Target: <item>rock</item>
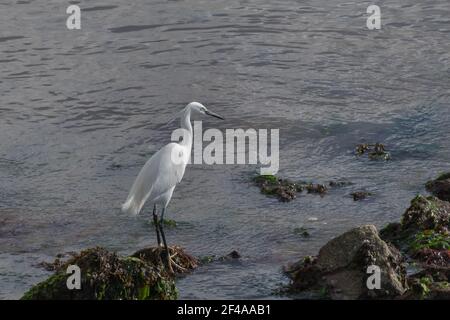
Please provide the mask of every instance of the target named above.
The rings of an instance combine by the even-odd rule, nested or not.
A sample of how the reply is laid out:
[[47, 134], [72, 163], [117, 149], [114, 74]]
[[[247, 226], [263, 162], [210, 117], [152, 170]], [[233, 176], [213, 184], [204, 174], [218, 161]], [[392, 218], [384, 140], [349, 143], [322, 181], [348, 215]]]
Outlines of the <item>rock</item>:
[[276, 196], [280, 201], [287, 202], [293, 200], [296, 196], [297, 191], [302, 191], [301, 186], [288, 180], [280, 179], [275, 176], [271, 175], [259, 175], [261, 176], [256, 176], [253, 180], [255, 184], [259, 187], [262, 193], [272, 196]]
[[271, 175], [260, 175], [253, 178], [254, 184], [259, 187], [262, 193], [267, 195], [276, 197], [283, 202], [287, 202], [296, 198], [296, 194], [306, 190], [308, 194], [316, 194], [323, 195], [327, 193], [329, 188], [341, 187], [351, 185], [351, 181], [343, 180], [329, 181], [328, 185], [316, 183], [301, 181], [294, 182], [290, 180], [281, 178]]
[[294, 228], [293, 232], [298, 235], [299, 235], [304, 238], [306, 238], [310, 237], [310, 233], [306, 227], [296, 227], [298, 228]]
[[367, 198], [367, 197], [372, 195], [372, 193], [364, 191], [357, 191], [350, 194], [353, 198], [354, 201], [357, 201], [362, 200]]
[[433, 269], [426, 269], [413, 275], [408, 278], [408, 282], [410, 289], [401, 299], [408, 300], [426, 299], [431, 300], [450, 300], [450, 284], [448, 281], [450, 273], [448, 268], [435, 268]]
[[[82, 251], [71, 258], [66, 262], [59, 266], [55, 263], [56, 272], [46, 280], [34, 286], [23, 295], [22, 299], [27, 300], [59, 299], [68, 300], [74, 299], [103, 300], [131, 300], [159, 299], [164, 300], [177, 298], [177, 292], [174, 281], [174, 277], [168, 273], [160, 260], [160, 248], [150, 248], [141, 250], [129, 257], [121, 257], [100, 247], [96, 247]], [[81, 290], [68, 290], [66, 282], [69, 276], [65, 271], [69, 265], [77, 265], [81, 271]], [[187, 269], [196, 267], [195, 260], [177, 247], [170, 247], [171, 254], [177, 254], [173, 259]]]
[[368, 153], [368, 158], [372, 160], [390, 160], [391, 158], [390, 153], [386, 151], [385, 147], [383, 144], [379, 143], [372, 144], [364, 143], [365, 144], [360, 144], [356, 146], [356, 154], [359, 156], [364, 155], [362, 154]]
[[[450, 223], [450, 203], [440, 200], [434, 196], [426, 197], [418, 195], [411, 202], [410, 206], [403, 215], [400, 223], [391, 223], [380, 231], [381, 238], [392, 243], [403, 251], [404, 253], [417, 258], [427, 256], [424, 251], [419, 255], [418, 252], [426, 249], [446, 251], [450, 249], [450, 237], [449, 233]], [[431, 261], [428, 257], [423, 259]], [[428, 254], [432, 253], [429, 250]]]
[[354, 184], [350, 181], [346, 180], [337, 180], [335, 181], [329, 181], [328, 185], [331, 187], [343, 187], [348, 186]]
[[[403, 294], [406, 289], [406, 273], [401, 255], [397, 249], [383, 241], [379, 236], [375, 226], [368, 225], [353, 229], [333, 239], [321, 248], [317, 257], [301, 261], [286, 269], [287, 274], [292, 278], [291, 289], [295, 291], [327, 291], [331, 299], [353, 299], [394, 297]], [[381, 271], [381, 289], [368, 290], [366, 283], [368, 276], [367, 267], [371, 265], [377, 265]]]
[[392, 223], [385, 227], [380, 233], [381, 237], [385, 240], [390, 242], [400, 248], [409, 261], [420, 271], [407, 277], [410, 290], [400, 299], [443, 299], [449, 297], [450, 265], [450, 237], [449, 233], [450, 225], [450, 203], [441, 200], [433, 196], [427, 197], [418, 195], [411, 202], [410, 206], [403, 215], [400, 223]]
[[433, 196], [427, 197], [418, 194], [411, 202], [411, 205], [403, 215], [401, 223], [401, 228], [403, 232], [409, 231], [416, 232], [425, 230], [448, 231], [450, 224], [450, 203], [440, 200]]
[[305, 187], [308, 193], [316, 193], [321, 195], [325, 194], [328, 190], [328, 188], [323, 184], [311, 184], [313, 183], [306, 185], [306, 187]]
[[228, 261], [238, 259], [242, 258], [241, 257], [241, 256], [235, 249], [228, 254], [217, 259], [220, 261]]
[[44, 261], [39, 263], [36, 265], [35, 266], [42, 268], [47, 271], [55, 271], [59, 269], [60, 269], [63, 264], [63, 262], [59, 259], [61, 258], [58, 258], [53, 261], [55, 262], [48, 262]]
[[426, 183], [426, 187], [427, 191], [428, 191], [441, 200], [448, 201], [450, 201], [450, 172], [441, 175], [436, 179], [430, 181]]

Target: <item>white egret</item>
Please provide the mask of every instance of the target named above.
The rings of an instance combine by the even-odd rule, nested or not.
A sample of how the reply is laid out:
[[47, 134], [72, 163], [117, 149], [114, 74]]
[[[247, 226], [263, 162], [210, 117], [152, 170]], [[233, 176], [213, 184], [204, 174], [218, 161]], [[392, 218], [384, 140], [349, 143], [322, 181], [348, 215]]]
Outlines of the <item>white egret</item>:
[[[176, 185], [182, 180], [186, 166], [190, 158], [191, 154], [193, 135], [192, 125], [190, 121], [191, 113], [198, 113], [215, 117], [223, 120], [222, 117], [210, 111], [204, 106], [197, 102], [190, 102], [181, 112], [181, 127], [183, 130], [183, 139], [178, 143], [173, 142], [164, 146], [149, 159], [139, 173], [129, 193], [128, 197], [122, 207], [122, 211], [134, 215], [138, 215], [146, 202], [150, 202], [153, 206], [153, 219], [155, 227], [158, 245], [161, 246], [161, 238], [162, 238], [168, 269], [173, 272], [172, 264], [174, 263], [170, 256], [164, 232], [163, 221], [166, 208], [169, 203]], [[161, 214], [158, 222], [157, 207], [161, 206]]]

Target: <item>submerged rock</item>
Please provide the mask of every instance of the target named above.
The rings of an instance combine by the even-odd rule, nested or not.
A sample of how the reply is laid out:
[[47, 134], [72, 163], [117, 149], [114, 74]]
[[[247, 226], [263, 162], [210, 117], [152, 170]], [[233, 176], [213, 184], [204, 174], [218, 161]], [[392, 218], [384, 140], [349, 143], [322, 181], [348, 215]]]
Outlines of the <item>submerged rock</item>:
[[329, 181], [328, 185], [333, 188], [334, 187], [343, 187], [348, 186], [354, 184], [350, 181], [346, 180], [338, 180], [334, 181]]
[[427, 191], [428, 191], [438, 198], [445, 201], [450, 201], [450, 172], [438, 176], [440, 177], [436, 178], [438, 179], [432, 180], [426, 183], [426, 187]]
[[[56, 272], [46, 280], [34, 286], [22, 296], [23, 300], [69, 299], [108, 300], [133, 300], [158, 299], [165, 300], [178, 298], [174, 280], [174, 276], [167, 272], [165, 265], [161, 261], [161, 248], [149, 248], [141, 250], [128, 257], [121, 257], [100, 247], [96, 247], [82, 251], [60, 265], [54, 264]], [[185, 253], [178, 247], [171, 247], [170, 250], [176, 263], [186, 270], [195, 268], [197, 264], [195, 259]], [[67, 280], [70, 275], [65, 273], [69, 265], [75, 265], [79, 267], [81, 272], [81, 289], [68, 290]]]
[[237, 252], [239, 251], [234, 250], [232, 251], [226, 255], [218, 258], [219, 261], [228, 261], [238, 259], [242, 258], [241, 257], [241, 255]]
[[262, 193], [272, 196], [276, 196], [280, 201], [287, 202], [292, 200], [295, 198], [298, 191], [302, 191], [302, 187], [295, 183], [288, 180], [282, 179], [272, 175], [259, 175], [261, 176], [256, 176], [253, 180], [255, 184], [259, 187]]
[[364, 144], [360, 144], [356, 146], [356, 153], [359, 157], [360, 156], [366, 153], [368, 154], [368, 158], [372, 160], [390, 160], [391, 158], [390, 153], [386, 151], [386, 149], [384, 145], [380, 143], [371, 144], [365, 143]]
[[365, 199], [370, 196], [372, 195], [372, 193], [365, 191], [357, 191], [350, 194], [353, 198], [354, 201], [357, 201]]
[[298, 235], [299, 235], [304, 238], [306, 238], [310, 237], [310, 233], [307, 228], [302, 226], [303, 227], [300, 227], [294, 228], [293, 232]]
[[[271, 175], [261, 175], [253, 178], [255, 185], [259, 187], [262, 193], [269, 196], [273, 196], [277, 197], [280, 201], [285, 202], [291, 201], [296, 198], [296, 194], [302, 192], [305, 190], [309, 193], [323, 195], [328, 192], [328, 187], [324, 184], [315, 184], [315, 183], [300, 181], [302, 182], [295, 182], [288, 179], [284, 179]], [[342, 181], [330, 181], [328, 185], [331, 187], [335, 187], [344, 186], [350, 184], [350, 182], [341, 180]]]
[[[322, 296], [325, 291], [329, 298], [336, 299], [386, 298], [403, 294], [406, 289], [406, 273], [401, 255], [395, 247], [389, 245], [380, 238], [375, 227], [370, 225], [353, 229], [333, 239], [321, 248], [317, 257], [305, 259], [289, 267], [285, 270], [292, 280], [290, 291], [312, 291]], [[367, 268], [372, 265], [377, 265], [381, 271], [381, 289], [368, 289], [366, 282], [368, 277]]]
[[214, 262], [224, 262], [236, 260], [241, 258], [241, 256], [239, 252], [235, 250], [234, 250], [229, 253], [223, 256], [218, 257], [214, 255], [209, 256], [205, 256], [200, 259], [200, 263], [203, 264], [208, 264]]
[[316, 193], [321, 195], [325, 194], [328, 190], [328, 188], [323, 184], [315, 184], [309, 183], [311, 184], [306, 185], [306, 187], [305, 187], [308, 193]]

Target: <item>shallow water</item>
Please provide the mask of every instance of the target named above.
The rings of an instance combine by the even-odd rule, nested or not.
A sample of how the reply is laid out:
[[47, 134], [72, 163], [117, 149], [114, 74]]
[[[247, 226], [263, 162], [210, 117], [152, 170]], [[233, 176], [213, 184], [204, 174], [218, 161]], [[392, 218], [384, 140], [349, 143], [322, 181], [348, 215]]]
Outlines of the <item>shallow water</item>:
[[[60, 253], [100, 245], [126, 254], [155, 242], [148, 212], [136, 218], [124, 216], [119, 209], [137, 173], [148, 157], [169, 140], [174, 126], [164, 124], [189, 101], [197, 100], [226, 117], [226, 122], [204, 119], [203, 128], [280, 128], [280, 176], [322, 182], [340, 178], [350, 179], [354, 185], [332, 191], [325, 197], [304, 194], [288, 204], [264, 196], [247, 181], [258, 167], [190, 165], [170, 204], [166, 217], [178, 221], [178, 227], [166, 231], [170, 243], [180, 244], [194, 255], [223, 255], [235, 249], [243, 255], [240, 261], [211, 264], [177, 281], [181, 298], [277, 298], [272, 291], [288, 280], [281, 274], [281, 266], [308, 254], [313, 254], [330, 238], [354, 226], [372, 222], [379, 227], [400, 217], [414, 195], [423, 191], [424, 181], [449, 168], [450, 134], [449, 117], [450, 6], [447, 0], [425, 1], [391, 1], [381, 4], [382, 30], [369, 32], [366, 27], [366, 9], [372, 1], [229, 1], [220, 3], [208, 1], [81, 1], [82, 16], [82, 31], [70, 31], [65, 28], [66, 6], [59, 1], [0, 1], [0, 241], [0, 298], [19, 298], [29, 287], [49, 274], [33, 266]], [[374, 162], [354, 157], [355, 144], [365, 142], [384, 142], [392, 153], [392, 162]], [[356, 189], [366, 189], [376, 194], [369, 201], [354, 202], [348, 194]], [[311, 237], [303, 240], [293, 229], [304, 226], [310, 230]]]

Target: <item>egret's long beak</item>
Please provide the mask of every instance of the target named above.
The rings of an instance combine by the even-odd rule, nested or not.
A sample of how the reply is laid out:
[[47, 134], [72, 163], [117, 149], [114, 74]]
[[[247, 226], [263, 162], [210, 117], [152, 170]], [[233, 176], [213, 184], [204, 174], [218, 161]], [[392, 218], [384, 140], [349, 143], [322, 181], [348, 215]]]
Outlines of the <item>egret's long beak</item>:
[[204, 114], [206, 114], [213, 117], [223, 120], [225, 119], [221, 116], [208, 110], [204, 112], [206, 113]]

